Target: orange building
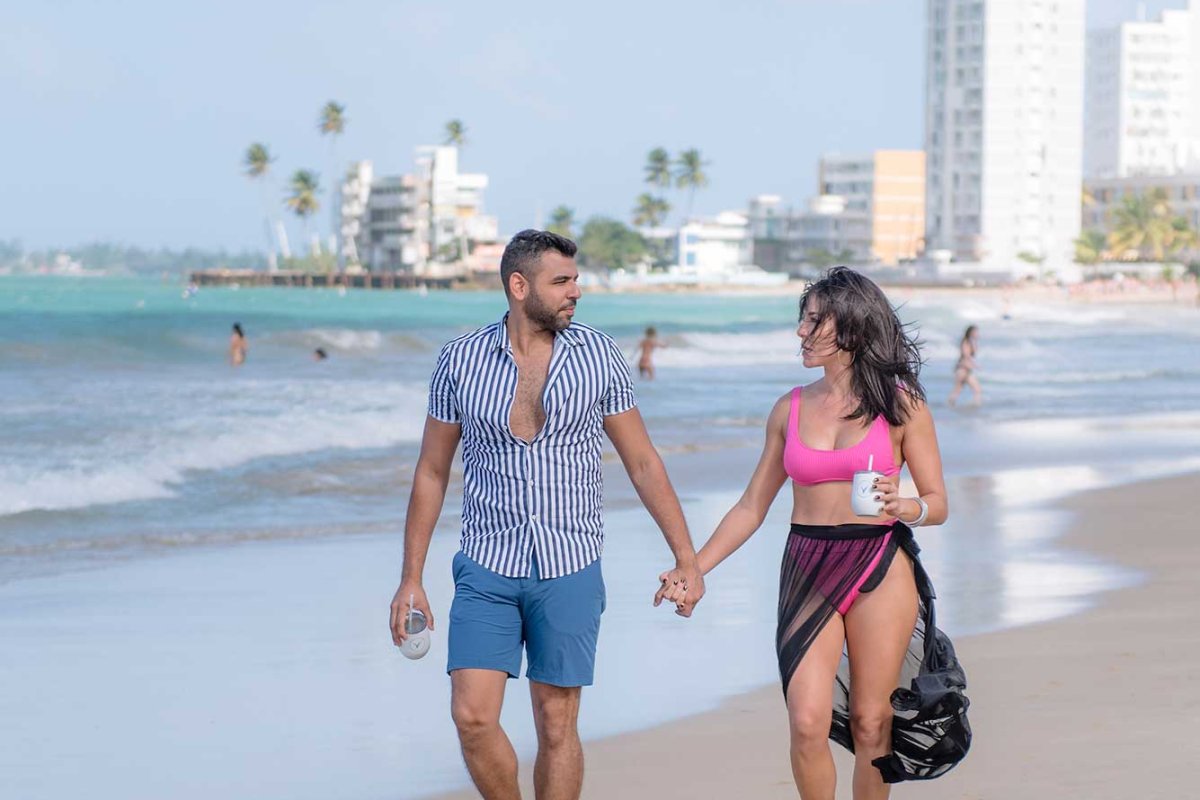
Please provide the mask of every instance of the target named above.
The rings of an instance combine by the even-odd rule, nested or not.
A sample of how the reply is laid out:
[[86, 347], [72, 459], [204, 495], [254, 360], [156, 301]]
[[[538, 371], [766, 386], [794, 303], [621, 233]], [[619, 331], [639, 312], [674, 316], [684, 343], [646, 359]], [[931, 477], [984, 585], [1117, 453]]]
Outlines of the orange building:
[[822, 158], [820, 166], [820, 195], [839, 195], [846, 200], [845, 215], [859, 218], [862, 233], [861, 248], [870, 252], [863, 255], [878, 263], [894, 265], [902, 260], [915, 258], [922, 251], [925, 225], [925, 152], [918, 150], [880, 150], [865, 156], [828, 155]]

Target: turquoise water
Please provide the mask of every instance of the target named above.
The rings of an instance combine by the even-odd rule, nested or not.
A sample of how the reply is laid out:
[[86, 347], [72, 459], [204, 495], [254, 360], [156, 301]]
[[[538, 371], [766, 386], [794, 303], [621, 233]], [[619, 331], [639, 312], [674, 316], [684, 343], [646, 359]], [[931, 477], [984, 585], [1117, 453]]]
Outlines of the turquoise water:
[[[465, 781], [449, 716], [442, 629], [427, 660], [404, 662], [389, 645], [383, 615], [397, 578], [403, 512], [423, 421], [427, 378], [441, 342], [502, 315], [500, 294], [207, 289], [185, 298], [179, 286], [152, 281], [0, 278], [0, 639], [0, 772], [15, 797], [59, 797], [101, 790], [120, 796], [243, 797], [416, 796]], [[1119, 567], [1055, 547], [1055, 537], [1070, 520], [1051, 503], [1071, 493], [1200, 466], [1200, 315], [1191, 308], [1092, 306], [1017, 299], [1008, 308], [991, 296], [912, 296], [902, 309], [927, 343], [925, 373], [945, 463], [953, 516], [947, 525], [918, 532], [939, 596], [939, 622], [955, 634], [1033, 622], [1082, 609], [1101, 591], [1137, 578]], [[607, 463], [605, 576], [609, 596], [595, 687], [586, 694], [581, 729], [587, 739], [675, 719], [775, 679], [773, 640], [775, 584], [788, 503], [776, 502], [762, 531], [709, 578], [709, 596], [689, 622], [647, 603], [667, 551], [613, 457]], [[737, 496], [756, 459], [766, 412], [784, 390], [819, 377], [798, 365], [794, 295], [584, 295], [578, 318], [609, 331], [630, 354], [644, 325], [655, 324], [665, 337], [657, 382], [638, 384], [640, 407], [665, 458], [697, 541], [703, 540]], [[945, 407], [958, 336], [969, 322], [981, 326], [982, 409]], [[449, 607], [459, 481], [455, 475], [428, 563], [426, 586], [442, 622]], [[519, 752], [527, 758], [535, 739], [523, 693], [514, 688], [503, 719]], [[230, 325], [241, 321], [251, 342], [247, 365], [235, 370], [225, 362]], [[312, 361], [315, 347], [328, 349], [328, 361]]]
[[[124, 556], [163, 547], [396, 529], [423, 418], [425, 384], [440, 343], [501, 316], [505, 304], [500, 293], [434, 293], [214, 288], [187, 297], [178, 285], [148, 279], [0, 278], [0, 426], [0, 557], [0, 579], [53, 569], [55, 564]], [[1194, 355], [1200, 336], [1195, 310], [1014, 304], [1006, 320], [993, 299], [907, 299], [901, 313], [919, 328], [928, 362], [923, 375], [936, 407], [948, 468], [959, 474], [982, 470], [969, 456], [992, 427], [1048, 420], [1124, 420], [1200, 410], [1200, 368]], [[645, 324], [655, 324], [669, 347], [658, 354], [659, 381], [641, 386], [641, 408], [660, 447], [753, 445], [771, 401], [793, 384], [815, 379], [797, 364], [796, 295], [690, 294], [584, 295], [578, 319], [610, 332], [630, 355]], [[988, 399], [983, 409], [952, 412], [939, 405], [948, 390], [957, 338], [968, 322], [982, 326], [981, 366]], [[1019, 453], [1000, 442], [985, 472], [1062, 446], [1058, 440], [1034, 439]], [[251, 343], [248, 363], [236, 371], [225, 362], [230, 326], [237, 320]], [[325, 363], [311, 359], [317, 346], [330, 352]], [[1078, 446], [1104, 451], [1085, 435]], [[1169, 439], [1167, 454], [1182, 448]]]

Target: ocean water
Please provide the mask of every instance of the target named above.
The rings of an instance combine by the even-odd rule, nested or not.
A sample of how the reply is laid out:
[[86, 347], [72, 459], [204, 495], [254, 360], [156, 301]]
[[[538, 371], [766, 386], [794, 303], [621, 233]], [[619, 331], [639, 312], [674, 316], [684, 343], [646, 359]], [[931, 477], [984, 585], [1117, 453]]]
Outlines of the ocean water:
[[[443, 652], [411, 665], [392, 654], [381, 616], [398, 576], [400, 531], [423, 421], [427, 380], [441, 342], [502, 316], [500, 293], [355, 292], [213, 288], [185, 298], [173, 282], [114, 279], [0, 278], [0, 634], [10, 645], [0, 661], [0, 769], [23, 797], [56, 796], [81, 786], [53, 768], [71, 758], [120, 784], [136, 752], [144, 788], [111, 796], [293, 796], [385, 796], [400, 781], [409, 797], [463, 781], [447, 716]], [[924, 380], [934, 409], [952, 500], [951, 523], [921, 532], [924, 558], [938, 585], [942, 626], [960, 634], [1026, 623], [1083, 609], [1099, 591], [1137, 579], [1119, 567], [1057, 549], [1054, 539], [1068, 521], [1051, 503], [1071, 493], [1200, 467], [1200, 311], [1185, 307], [1095, 306], [975, 295], [896, 295], [925, 344]], [[740, 492], [758, 454], [766, 412], [787, 388], [819, 377], [799, 366], [795, 295], [690, 294], [584, 295], [577, 318], [611, 333], [630, 356], [644, 326], [655, 324], [668, 347], [657, 355], [659, 380], [639, 385], [640, 408], [670, 468], [696, 537], [701, 542]], [[787, 503], [777, 502], [763, 531], [712, 577], [707, 610], [685, 623], [644, 603], [667, 549], [610, 456], [605, 570], [610, 597], [598, 676], [582, 725], [586, 736], [605, 735], [711, 707], [720, 697], [773, 681], [774, 583]], [[969, 323], [981, 327], [982, 409], [945, 407], [959, 335]], [[449, 609], [448, 563], [455, 545], [459, 476], [455, 476], [426, 570], [435, 613]], [[688, 664], [687, 678], [639, 688], [647, 661]], [[229, 332], [235, 320], [248, 332], [250, 358], [237, 370], [224, 361]], [[527, 753], [533, 740], [523, 701], [504, 712], [518, 750]], [[203, 753], [206, 779], [181, 786], [173, 781], [193, 753]], [[305, 765], [289, 783], [268, 767], [284, 757]], [[103, 742], [94, 735], [120, 714], [128, 721]], [[311, 359], [316, 346], [331, 354], [323, 363]]]
[[[156, 548], [255, 538], [290, 537], [395, 528], [422, 426], [426, 380], [441, 342], [501, 316], [500, 294], [207, 289], [187, 299], [175, 285], [153, 281], [6, 277], [0, 283], [0, 527], [0, 580], [52, 568], [53, 562], [118, 557]], [[957, 338], [968, 322], [982, 326], [981, 365], [987, 403], [979, 411], [937, 409], [944, 445], [954, 469], [970, 471], [973, 465], [953, 461], [957, 446], [974, 447], [974, 432], [994, 426], [1051, 421], [1047, 432], [1059, 432], [1065, 420], [1133, 420], [1200, 410], [1200, 323], [1194, 310], [1013, 304], [1005, 320], [994, 300], [917, 299], [904, 302], [903, 317], [919, 326], [928, 362], [923, 374], [931, 397], [939, 401], [948, 391]], [[813, 379], [798, 365], [795, 296], [662, 294], [584, 296], [578, 317], [611, 333], [631, 355], [642, 327], [654, 323], [669, 346], [659, 354], [660, 380], [642, 390], [642, 410], [656, 439], [664, 448], [755, 442], [770, 402], [790, 386]], [[234, 371], [223, 360], [232, 322], [244, 325], [251, 345], [248, 364]], [[313, 362], [310, 353], [319, 346], [331, 353], [328, 362]]]

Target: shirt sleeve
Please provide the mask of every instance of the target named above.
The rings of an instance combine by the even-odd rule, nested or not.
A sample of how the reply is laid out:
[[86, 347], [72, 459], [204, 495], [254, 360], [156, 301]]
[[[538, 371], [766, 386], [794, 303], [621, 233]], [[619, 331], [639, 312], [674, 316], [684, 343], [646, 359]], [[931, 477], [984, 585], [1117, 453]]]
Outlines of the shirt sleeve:
[[629, 367], [624, 355], [612, 340], [605, 341], [609, 364], [609, 381], [606, 391], [601, 400], [602, 413], [607, 416], [623, 413], [635, 407], [637, 403]]
[[454, 424], [460, 423], [461, 419], [456, 390], [456, 381], [451, 365], [451, 356], [448, 347], [443, 347], [439, 355], [435, 369], [430, 381], [428, 408], [428, 414], [439, 421]]

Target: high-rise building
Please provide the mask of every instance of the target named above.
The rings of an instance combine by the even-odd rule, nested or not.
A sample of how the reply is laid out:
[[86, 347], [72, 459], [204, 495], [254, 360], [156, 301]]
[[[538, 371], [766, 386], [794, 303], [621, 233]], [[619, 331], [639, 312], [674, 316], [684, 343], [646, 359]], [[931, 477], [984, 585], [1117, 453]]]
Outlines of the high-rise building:
[[342, 186], [342, 229], [347, 256], [374, 271], [400, 271], [425, 274], [438, 272], [443, 264], [460, 264], [466, 261], [474, 242], [494, 242], [498, 237], [497, 218], [483, 214], [483, 192], [488, 182], [487, 175], [458, 172], [458, 149], [452, 146], [425, 146], [416, 149], [416, 168], [413, 173], [399, 176], [376, 177], [370, 161], [359, 162], [352, 167]]
[[1073, 257], [1073, 240], [1079, 235], [1083, 128], [1084, 0], [928, 0], [926, 71], [926, 252], [1004, 268], [1016, 266], [1019, 259], [1042, 262], [1048, 269], [1067, 265]]
[[1085, 125], [1085, 174], [1095, 178], [1118, 178], [1143, 175], [1170, 175], [1197, 165], [1200, 141], [1200, 96], [1200, 2], [1192, 0], [1189, 10], [1167, 10], [1155, 21], [1130, 21], [1113, 28], [1089, 32], [1087, 40]]

